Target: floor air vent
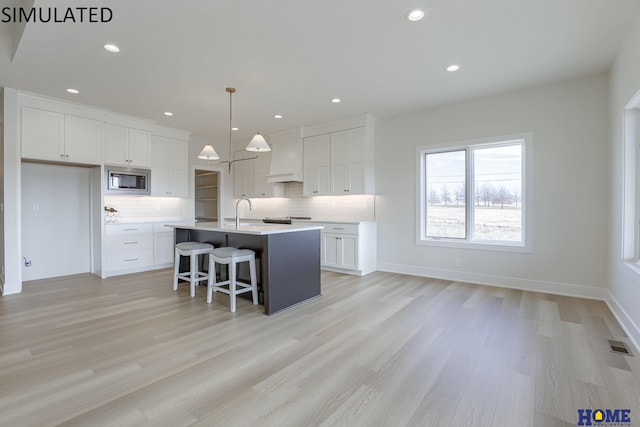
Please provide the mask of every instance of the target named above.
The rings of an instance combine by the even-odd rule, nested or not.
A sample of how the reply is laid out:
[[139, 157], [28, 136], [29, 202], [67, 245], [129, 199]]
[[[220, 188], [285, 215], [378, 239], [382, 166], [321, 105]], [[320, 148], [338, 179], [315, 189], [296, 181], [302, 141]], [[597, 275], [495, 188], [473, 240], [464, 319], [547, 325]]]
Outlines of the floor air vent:
[[610, 347], [610, 351], [614, 353], [626, 355], [633, 356], [632, 354], [625, 343], [620, 341], [608, 340], [609, 345]]

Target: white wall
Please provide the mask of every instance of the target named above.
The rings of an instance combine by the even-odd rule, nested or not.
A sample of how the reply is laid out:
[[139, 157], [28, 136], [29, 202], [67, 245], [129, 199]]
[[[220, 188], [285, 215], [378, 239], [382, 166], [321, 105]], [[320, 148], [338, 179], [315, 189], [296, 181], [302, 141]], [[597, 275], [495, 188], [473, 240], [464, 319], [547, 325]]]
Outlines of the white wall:
[[[378, 222], [378, 269], [399, 272], [597, 298], [603, 298], [606, 276], [608, 197], [610, 185], [608, 158], [608, 75], [602, 74], [493, 96], [380, 120], [376, 124], [376, 218]], [[416, 171], [416, 146], [518, 133], [531, 132], [533, 136], [533, 253], [515, 253], [415, 246], [414, 241]], [[454, 268], [454, 257], [461, 258], [461, 268]]]
[[20, 146], [14, 142], [18, 140], [18, 95], [15, 89], [4, 88], [3, 105], [4, 110], [3, 135], [3, 180], [2, 184], [3, 190], [3, 215], [2, 222], [3, 232], [4, 274], [3, 295], [19, 293], [22, 289], [21, 264], [21, 240], [20, 236], [21, 224], [20, 179]]
[[640, 342], [640, 274], [631, 269], [622, 262], [622, 223], [623, 193], [623, 149], [624, 145], [623, 134], [623, 114], [624, 108], [636, 92], [640, 91], [640, 56], [638, 50], [640, 43], [640, 19], [638, 21], [619, 51], [610, 73], [611, 95], [611, 107], [610, 111], [611, 123], [611, 160], [612, 181], [609, 189], [611, 196], [611, 217], [609, 233], [610, 237], [608, 257], [609, 265], [609, 290], [608, 301], [612, 309], [635, 342], [637, 349]]
[[32, 261], [31, 267], [23, 267], [23, 281], [82, 273], [91, 272], [91, 209], [90, 168], [24, 163], [21, 168], [22, 178], [22, 255]]

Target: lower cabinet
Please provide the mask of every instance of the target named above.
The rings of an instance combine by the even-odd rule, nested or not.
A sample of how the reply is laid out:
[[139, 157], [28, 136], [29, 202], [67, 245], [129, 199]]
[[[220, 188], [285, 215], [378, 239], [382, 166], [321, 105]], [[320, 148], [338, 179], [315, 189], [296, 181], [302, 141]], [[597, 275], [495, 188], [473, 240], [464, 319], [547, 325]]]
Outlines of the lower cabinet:
[[154, 228], [154, 265], [172, 264], [174, 261], [174, 253], [175, 253], [173, 229], [164, 225], [164, 224], [157, 223], [153, 224]]
[[376, 224], [373, 220], [368, 222], [348, 223], [313, 223], [323, 226], [321, 245], [321, 269], [357, 275], [365, 275], [376, 270], [377, 260], [376, 231]]
[[173, 264], [174, 247], [173, 240], [173, 230], [159, 223], [135, 223], [133, 224], [110, 224], [106, 226], [106, 236], [105, 277], [166, 267]]

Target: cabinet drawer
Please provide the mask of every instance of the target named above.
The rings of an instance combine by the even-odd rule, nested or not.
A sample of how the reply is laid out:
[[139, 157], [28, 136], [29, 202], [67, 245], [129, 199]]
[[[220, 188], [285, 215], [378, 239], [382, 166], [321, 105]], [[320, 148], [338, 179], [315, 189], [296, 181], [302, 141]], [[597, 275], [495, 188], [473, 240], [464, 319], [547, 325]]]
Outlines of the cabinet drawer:
[[153, 233], [153, 224], [142, 224], [144, 223], [137, 224], [112, 224], [106, 226], [106, 236], [119, 235], [127, 235], [138, 234]]
[[154, 233], [173, 233], [173, 228], [171, 227], [165, 226], [164, 224], [160, 223], [154, 223], [153, 225], [153, 229]]
[[109, 253], [107, 256], [107, 271], [125, 270], [149, 266], [153, 265], [153, 249], [143, 251], [129, 252]]
[[358, 224], [343, 224], [339, 223], [327, 224], [325, 222], [323, 232], [328, 233], [356, 234], [358, 234], [358, 228], [359, 228]]
[[106, 242], [106, 248], [108, 253], [117, 252], [132, 252], [148, 250], [153, 250], [153, 233], [147, 233], [145, 234], [132, 234], [130, 235], [126, 234], [112, 235], [107, 237]]

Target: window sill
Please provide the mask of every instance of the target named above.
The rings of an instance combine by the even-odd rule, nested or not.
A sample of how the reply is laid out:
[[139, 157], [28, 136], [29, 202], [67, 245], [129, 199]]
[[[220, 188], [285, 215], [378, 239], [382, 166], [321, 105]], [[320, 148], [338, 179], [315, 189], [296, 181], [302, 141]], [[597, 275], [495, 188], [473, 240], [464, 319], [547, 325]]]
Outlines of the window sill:
[[[440, 247], [479, 250], [518, 253], [532, 253], [531, 245], [529, 245], [518, 243], [510, 243], [506, 242], [497, 244], [495, 243], [462, 241], [455, 241], [448, 239], [417, 239], [415, 244], [419, 246]], [[640, 264], [637, 264], [640, 271]]]
[[640, 275], [640, 259], [628, 259], [623, 261], [623, 264], [632, 271], [637, 274]]

